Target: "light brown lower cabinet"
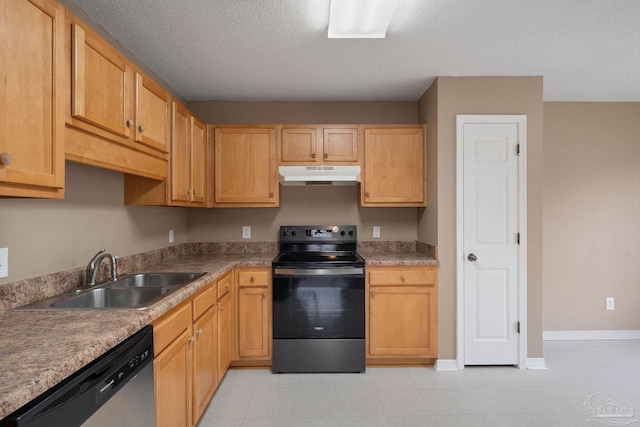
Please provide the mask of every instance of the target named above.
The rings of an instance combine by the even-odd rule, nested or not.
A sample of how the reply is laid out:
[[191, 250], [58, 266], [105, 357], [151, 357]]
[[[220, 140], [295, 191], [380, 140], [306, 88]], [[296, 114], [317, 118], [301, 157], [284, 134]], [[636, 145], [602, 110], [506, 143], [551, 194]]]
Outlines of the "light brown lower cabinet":
[[270, 365], [272, 356], [271, 349], [271, 267], [257, 267], [237, 269], [238, 301], [237, 311], [238, 315], [238, 358], [241, 365]]
[[191, 427], [196, 425], [211, 399], [219, 381], [216, 356], [217, 340], [217, 299], [216, 282], [213, 282], [198, 293], [153, 323], [154, 333], [154, 385], [156, 409], [156, 427]]
[[367, 319], [367, 358], [369, 363], [374, 364], [391, 360], [395, 363], [428, 363], [427, 359], [437, 358], [437, 267], [367, 267], [368, 308]]

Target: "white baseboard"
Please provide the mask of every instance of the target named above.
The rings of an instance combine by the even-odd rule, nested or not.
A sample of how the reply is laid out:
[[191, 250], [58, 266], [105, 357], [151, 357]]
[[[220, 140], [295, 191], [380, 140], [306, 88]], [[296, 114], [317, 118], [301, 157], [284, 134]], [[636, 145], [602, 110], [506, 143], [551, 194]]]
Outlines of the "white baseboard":
[[458, 371], [457, 360], [453, 359], [437, 359], [435, 363], [434, 367], [436, 371]]
[[589, 340], [635, 340], [640, 339], [640, 330], [592, 330], [590, 331], [582, 330], [576, 331], [543, 331], [543, 341], [556, 341]]
[[544, 358], [527, 358], [526, 362], [527, 368], [527, 369], [532, 370], [544, 370], [548, 369], [545, 362]]

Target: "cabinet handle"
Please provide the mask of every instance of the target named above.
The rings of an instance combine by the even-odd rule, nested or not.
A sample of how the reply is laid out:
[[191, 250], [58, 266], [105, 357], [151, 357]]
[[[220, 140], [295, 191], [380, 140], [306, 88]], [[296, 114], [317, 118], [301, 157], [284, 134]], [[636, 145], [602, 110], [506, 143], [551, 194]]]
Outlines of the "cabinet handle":
[[12, 161], [12, 158], [10, 154], [6, 152], [0, 154], [0, 164], [5, 165], [10, 165]]
[[250, 278], [250, 283], [254, 283], [255, 282], [255, 278], [256, 277], [252, 276]]
[[369, 192], [365, 192], [365, 197], [368, 198], [370, 197], [370, 193]]
[[269, 193], [269, 198], [273, 198], [274, 197], [274, 193], [272, 192]]
[[186, 341], [190, 344], [194, 343], [195, 342], [195, 338], [193, 337], [191, 337]]
[[202, 329], [198, 329], [196, 332], [196, 334], [197, 336], [202, 335], [203, 331]]
[[145, 127], [142, 125], [140, 125], [139, 128], [139, 130], [141, 133], [145, 131]]
[[312, 159], [315, 159], [316, 158], [316, 154], [314, 153], [312, 153], [311, 156]]
[[375, 292], [373, 291], [370, 292], [371, 297], [375, 297]]
[[327, 159], [329, 157], [327, 153], [324, 153], [324, 157], [323, 155], [324, 159]]
[[134, 121], [130, 119], [131, 120], [127, 120], [126, 122], [126, 126], [129, 128], [131, 128], [133, 126], [134, 122]]

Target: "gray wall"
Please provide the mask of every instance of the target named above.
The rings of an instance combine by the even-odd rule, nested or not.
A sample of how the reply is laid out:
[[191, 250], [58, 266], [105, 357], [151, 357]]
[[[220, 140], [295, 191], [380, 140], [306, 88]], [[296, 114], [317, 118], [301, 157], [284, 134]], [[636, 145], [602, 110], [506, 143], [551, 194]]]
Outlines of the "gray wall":
[[0, 247], [9, 247], [9, 278], [0, 279], [0, 284], [64, 270], [85, 265], [96, 252], [102, 248], [115, 255], [128, 255], [168, 246], [168, 230], [173, 229], [175, 233], [175, 243], [187, 242], [186, 209], [179, 208], [124, 206], [123, 201], [124, 174], [120, 173], [66, 161], [65, 200], [15, 199], [0, 199]]

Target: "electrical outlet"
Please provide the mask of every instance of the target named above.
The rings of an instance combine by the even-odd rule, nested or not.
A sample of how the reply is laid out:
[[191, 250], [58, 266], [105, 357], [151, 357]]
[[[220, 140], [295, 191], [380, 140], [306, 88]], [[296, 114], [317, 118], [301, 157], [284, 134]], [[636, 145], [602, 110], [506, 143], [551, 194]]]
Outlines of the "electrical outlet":
[[250, 239], [251, 237], [251, 226], [242, 226], [242, 238], [245, 239]]
[[614, 310], [615, 308], [614, 301], [614, 297], [606, 297], [606, 310]]
[[373, 238], [380, 238], [380, 226], [373, 226]]
[[0, 248], [0, 278], [4, 278], [8, 277], [8, 248]]
[[174, 243], [174, 230], [169, 230], [169, 244]]

